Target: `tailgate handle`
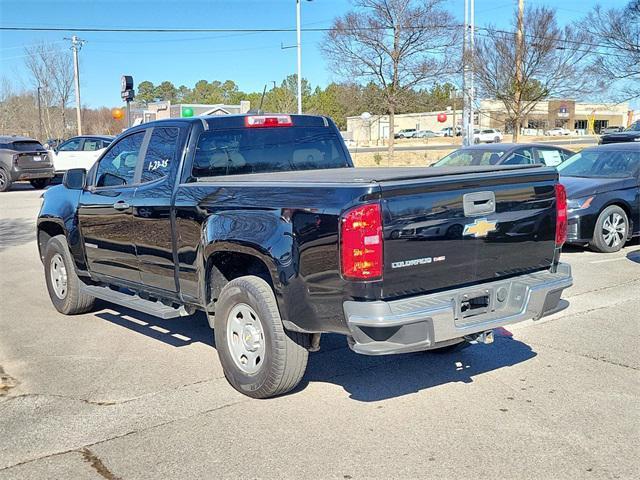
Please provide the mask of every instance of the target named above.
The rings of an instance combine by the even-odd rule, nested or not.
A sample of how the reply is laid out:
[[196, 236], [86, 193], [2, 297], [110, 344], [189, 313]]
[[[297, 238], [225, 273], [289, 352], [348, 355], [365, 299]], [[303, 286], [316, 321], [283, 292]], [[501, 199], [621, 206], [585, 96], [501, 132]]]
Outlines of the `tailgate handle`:
[[482, 192], [478, 192], [468, 193], [463, 195], [463, 207], [465, 216], [476, 216], [487, 215], [495, 212], [495, 195], [493, 191], [484, 191]]

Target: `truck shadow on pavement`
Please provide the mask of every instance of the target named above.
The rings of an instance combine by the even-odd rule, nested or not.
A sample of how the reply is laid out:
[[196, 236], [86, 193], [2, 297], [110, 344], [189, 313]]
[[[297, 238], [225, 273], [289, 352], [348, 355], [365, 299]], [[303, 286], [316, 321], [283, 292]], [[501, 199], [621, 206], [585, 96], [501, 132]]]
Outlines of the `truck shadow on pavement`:
[[[310, 356], [306, 374], [299, 388], [303, 388], [310, 382], [329, 382], [343, 387], [352, 399], [364, 402], [373, 402], [403, 396], [448, 383], [472, 383], [474, 376], [524, 362], [538, 355], [526, 344], [517, 340], [506, 329], [498, 329], [493, 345], [472, 345], [456, 352], [446, 353], [436, 353], [422, 352], [392, 356], [370, 357], [356, 354], [343, 345], [347, 342], [342, 336], [330, 335], [323, 339], [321, 352]], [[331, 352], [331, 358], [323, 357], [322, 351], [326, 350]]]
[[[513, 338], [512, 334], [506, 329], [496, 329], [493, 345], [472, 345], [460, 351], [443, 354], [424, 352], [387, 356], [366, 356], [357, 354], [348, 349], [345, 336], [334, 334], [323, 334], [320, 352], [310, 354], [306, 373], [299, 386], [289, 394], [293, 395], [305, 389], [308, 384], [319, 382], [330, 383], [343, 387], [351, 399], [363, 402], [373, 402], [401, 396], [449, 383], [472, 383], [475, 376], [524, 362], [537, 355], [528, 345]], [[190, 317], [164, 320], [101, 301], [96, 307], [104, 310], [95, 312], [97, 317], [175, 347], [182, 347], [196, 342], [215, 348], [213, 333], [203, 312], [199, 312]]]
[[11, 218], [9, 219], [3, 219], [1, 223], [0, 234], [0, 251], [10, 247], [24, 244], [31, 241], [35, 240], [36, 236], [36, 227], [34, 219], [30, 218]]

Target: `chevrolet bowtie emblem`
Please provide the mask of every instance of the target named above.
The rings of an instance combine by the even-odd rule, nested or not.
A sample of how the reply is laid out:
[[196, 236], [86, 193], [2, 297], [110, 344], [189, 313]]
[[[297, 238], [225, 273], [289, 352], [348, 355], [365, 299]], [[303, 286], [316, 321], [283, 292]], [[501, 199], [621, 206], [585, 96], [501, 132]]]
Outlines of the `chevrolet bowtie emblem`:
[[472, 223], [465, 226], [463, 233], [464, 236], [468, 235], [472, 235], [477, 238], [480, 237], [486, 237], [488, 233], [496, 230], [496, 226], [497, 222], [491, 222], [486, 220], [488, 219], [485, 218], [481, 219], [477, 219]]

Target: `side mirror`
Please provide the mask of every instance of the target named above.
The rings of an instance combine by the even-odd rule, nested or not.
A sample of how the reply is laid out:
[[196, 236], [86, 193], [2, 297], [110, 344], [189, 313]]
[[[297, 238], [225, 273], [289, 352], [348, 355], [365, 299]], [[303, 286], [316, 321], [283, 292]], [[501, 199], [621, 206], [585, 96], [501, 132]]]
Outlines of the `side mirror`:
[[62, 183], [67, 189], [74, 190], [80, 190], [84, 189], [86, 182], [86, 170], [82, 168], [73, 168], [75, 169], [70, 169], [65, 172]]

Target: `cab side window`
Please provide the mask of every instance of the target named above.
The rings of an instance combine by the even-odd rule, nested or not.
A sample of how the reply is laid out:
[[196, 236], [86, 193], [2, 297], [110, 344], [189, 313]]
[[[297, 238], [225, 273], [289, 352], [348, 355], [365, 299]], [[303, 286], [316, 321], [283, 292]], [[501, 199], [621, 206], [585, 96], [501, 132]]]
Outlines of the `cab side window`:
[[82, 150], [85, 151], [93, 151], [97, 150], [101, 148], [101, 144], [100, 140], [87, 138], [84, 142]]
[[137, 161], [143, 141], [145, 135], [145, 131], [141, 131], [123, 138], [114, 145], [100, 161], [97, 169], [95, 185], [98, 187], [121, 186], [133, 184], [135, 175]]
[[176, 127], [166, 127], [160, 128], [156, 127], [153, 130], [146, 152], [143, 164], [141, 181], [142, 183], [156, 180], [169, 175], [176, 162], [180, 129]]

